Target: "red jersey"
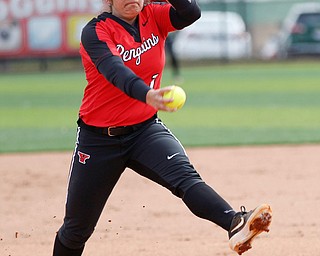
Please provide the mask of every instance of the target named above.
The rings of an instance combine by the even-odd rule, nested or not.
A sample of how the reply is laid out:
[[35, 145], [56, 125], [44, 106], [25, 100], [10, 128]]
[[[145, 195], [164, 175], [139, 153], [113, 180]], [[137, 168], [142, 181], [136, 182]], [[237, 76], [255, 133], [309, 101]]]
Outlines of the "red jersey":
[[[138, 16], [136, 26], [132, 26], [109, 13], [103, 13], [89, 22], [83, 30], [81, 42], [80, 52], [88, 83], [85, 89], [79, 115], [86, 124], [99, 127], [131, 125], [142, 122], [153, 116], [158, 110], [140, 100], [131, 97], [117, 86], [117, 81], [127, 78], [121, 75], [130, 77], [130, 73], [127, 68], [123, 72], [117, 68], [118, 62], [113, 63], [114, 55], [120, 57], [122, 62], [119, 68], [124, 65], [133, 71], [130, 79], [137, 76], [143, 80], [146, 85], [146, 90], [150, 90], [147, 86], [156, 89], [160, 88], [160, 84], [165, 63], [164, 43], [169, 32], [175, 30], [170, 21], [169, 13], [171, 5], [167, 4], [162, 5], [156, 4], [146, 5]], [[98, 70], [101, 63], [110, 74], [110, 81]]]

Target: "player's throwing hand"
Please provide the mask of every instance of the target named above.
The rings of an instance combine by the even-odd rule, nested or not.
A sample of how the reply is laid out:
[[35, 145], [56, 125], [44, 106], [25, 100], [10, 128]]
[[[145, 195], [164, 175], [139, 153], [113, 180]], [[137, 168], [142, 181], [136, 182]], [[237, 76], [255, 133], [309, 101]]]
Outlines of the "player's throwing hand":
[[165, 92], [169, 92], [172, 88], [174, 86], [169, 86], [159, 89], [152, 89], [148, 91], [146, 98], [146, 103], [154, 107], [155, 109], [163, 111], [172, 112], [176, 111], [178, 109], [176, 108], [171, 108], [166, 105], [166, 103], [169, 103], [173, 101], [173, 99], [167, 99], [163, 97], [163, 96]]

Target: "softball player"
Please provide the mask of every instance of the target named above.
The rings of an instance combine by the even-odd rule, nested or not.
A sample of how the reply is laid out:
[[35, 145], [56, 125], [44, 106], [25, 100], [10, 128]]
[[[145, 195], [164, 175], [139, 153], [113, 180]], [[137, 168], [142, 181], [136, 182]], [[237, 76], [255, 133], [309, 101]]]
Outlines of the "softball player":
[[258, 206], [255, 210], [247, 212], [242, 208], [240, 212], [235, 212], [230, 205], [203, 181], [190, 162], [182, 145], [157, 116], [157, 110], [174, 111], [164, 105], [171, 100], [163, 99], [163, 94], [171, 88], [159, 88], [165, 62], [164, 43], [169, 32], [184, 28], [197, 20], [200, 16], [200, 10], [195, 0], [171, 0], [165, 4], [147, 4], [140, 0], [104, 0], [105, 12], [93, 19], [84, 27], [82, 34], [80, 52], [88, 84], [85, 89], [79, 115], [76, 146], [71, 164], [64, 222], [56, 236], [53, 252], [53, 256], [77, 256], [82, 254], [86, 242], [93, 232], [107, 200], [121, 175], [127, 167], [170, 190], [175, 196], [179, 197], [196, 216], [209, 220], [218, 225], [229, 233], [230, 247], [240, 254], [250, 248], [251, 240], [262, 231], [267, 230], [271, 220], [271, 207], [265, 204]]

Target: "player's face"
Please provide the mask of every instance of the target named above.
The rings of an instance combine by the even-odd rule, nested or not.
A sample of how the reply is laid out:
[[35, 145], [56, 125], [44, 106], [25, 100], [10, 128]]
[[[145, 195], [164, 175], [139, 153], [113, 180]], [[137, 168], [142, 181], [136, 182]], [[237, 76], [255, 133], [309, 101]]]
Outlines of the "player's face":
[[131, 24], [133, 23], [136, 17], [140, 12], [143, 8], [144, 2], [144, 0], [111, 0], [112, 4], [112, 14], [125, 21]]

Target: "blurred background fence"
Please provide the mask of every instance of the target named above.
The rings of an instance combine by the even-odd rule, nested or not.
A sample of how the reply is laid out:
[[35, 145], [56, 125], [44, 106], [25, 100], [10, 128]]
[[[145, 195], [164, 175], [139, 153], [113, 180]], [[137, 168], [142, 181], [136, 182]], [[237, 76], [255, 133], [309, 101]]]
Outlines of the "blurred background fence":
[[[21, 60], [39, 60], [41, 69], [46, 69], [48, 65], [48, 60], [73, 59], [79, 60], [78, 50], [81, 30], [85, 23], [93, 16], [99, 13], [101, 6], [101, 0], [54, 0], [50, 1], [44, 0], [0, 0], [0, 71], [5, 71], [10, 70], [10, 66], [14, 62], [24, 63]], [[262, 54], [266, 49], [278, 47], [274, 45], [268, 46], [280, 31], [283, 22], [290, 9], [294, 4], [305, 3], [305, 1], [289, 0], [199, 0], [199, 4], [204, 12], [209, 11], [217, 11], [238, 13], [242, 18], [244, 22], [246, 31], [250, 34], [251, 38], [249, 59], [266, 59], [273, 57], [271, 52], [267, 58]], [[319, 37], [318, 48], [320, 48], [320, 39]], [[320, 4], [320, 0], [315, 2]], [[320, 35], [320, 26], [318, 29]]]

